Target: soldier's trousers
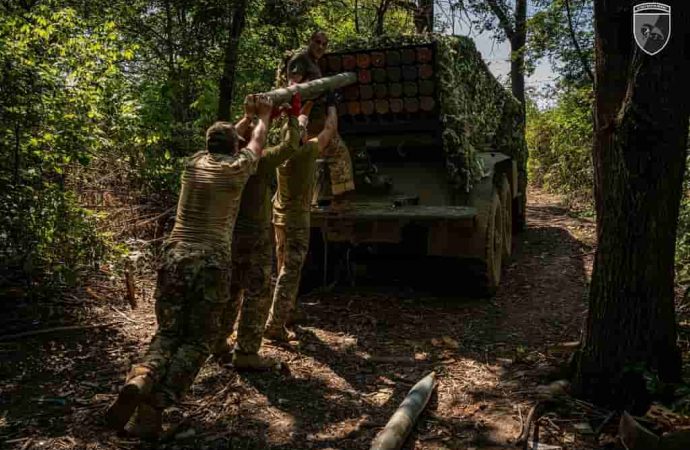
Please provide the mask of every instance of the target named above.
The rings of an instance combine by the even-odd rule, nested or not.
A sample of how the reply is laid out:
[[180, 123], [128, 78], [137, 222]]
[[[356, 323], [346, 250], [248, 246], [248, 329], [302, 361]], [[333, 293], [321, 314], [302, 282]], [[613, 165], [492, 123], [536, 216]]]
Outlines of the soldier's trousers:
[[333, 195], [338, 195], [355, 189], [351, 156], [349, 150], [340, 136], [336, 135], [324, 152], [327, 162], [331, 180], [331, 190]]
[[222, 319], [223, 333], [219, 346], [224, 344], [228, 334], [232, 333], [240, 304], [241, 308], [237, 329], [236, 350], [243, 353], [257, 353], [261, 345], [264, 329], [271, 305], [271, 273], [272, 267], [273, 243], [270, 226], [252, 233], [236, 231], [233, 236], [232, 251], [232, 283], [230, 289], [230, 299]]
[[272, 308], [268, 320], [267, 329], [278, 330], [285, 326], [295, 308], [301, 274], [301, 270], [305, 260], [309, 245], [309, 239], [310, 231], [309, 227], [296, 227], [281, 225], [275, 225], [276, 253], [278, 276], [274, 292]]
[[133, 366], [131, 374], [150, 373], [154, 381], [153, 399], [158, 407], [168, 407], [180, 400], [192, 384], [198, 372], [210, 354], [212, 347], [221, 331], [221, 316], [228, 302], [231, 273], [230, 268], [215, 261], [211, 262], [202, 255], [181, 256], [177, 254], [173, 264], [165, 264], [159, 269], [155, 297], [156, 301], [155, 310], [158, 324], [158, 328], [142, 361]]

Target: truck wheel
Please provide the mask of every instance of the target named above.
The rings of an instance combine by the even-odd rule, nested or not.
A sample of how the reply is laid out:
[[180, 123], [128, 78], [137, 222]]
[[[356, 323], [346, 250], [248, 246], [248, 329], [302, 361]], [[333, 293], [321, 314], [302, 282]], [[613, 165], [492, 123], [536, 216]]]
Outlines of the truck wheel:
[[480, 280], [482, 294], [491, 296], [495, 294], [501, 279], [504, 228], [503, 215], [503, 208], [498, 194], [494, 191], [492, 194], [491, 204], [488, 211], [487, 228], [485, 235], [484, 256], [480, 273]]
[[509, 183], [507, 178], [504, 174], [501, 179], [500, 190], [500, 198], [503, 216], [503, 247], [502, 256], [506, 258], [510, 257], [512, 253], [512, 232], [513, 228], [512, 205], [512, 197]]

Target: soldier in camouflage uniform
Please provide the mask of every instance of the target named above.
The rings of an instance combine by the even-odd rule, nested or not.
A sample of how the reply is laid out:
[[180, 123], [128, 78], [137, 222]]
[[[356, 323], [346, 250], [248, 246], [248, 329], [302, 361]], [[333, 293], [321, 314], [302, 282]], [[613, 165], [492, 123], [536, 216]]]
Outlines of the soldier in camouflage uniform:
[[[352, 162], [349, 150], [340, 137], [336, 135], [322, 152], [320, 156], [324, 157], [329, 170], [331, 182], [331, 191], [336, 203], [340, 203], [343, 194], [355, 189]], [[293, 83], [305, 82], [320, 78], [322, 74], [317, 61], [324, 55], [328, 42], [326, 34], [322, 31], [317, 31], [311, 37], [308, 47], [291, 58], [287, 65], [288, 79]], [[316, 134], [324, 127], [325, 115], [324, 103], [316, 102], [310, 118], [309, 134]]]
[[315, 162], [317, 157], [330, 143], [337, 134], [337, 116], [335, 104], [336, 96], [331, 92], [327, 98], [327, 118], [323, 130], [316, 136], [309, 136], [309, 140], [303, 145], [304, 149], [277, 168], [278, 188], [273, 201], [273, 222], [275, 231], [278, 274], [273, 299], [273, 304], [264, 336], [272, 340], [287, 341], [292, 337], [286, 326], [295, 308], [302, 267], [307, 253], [309, 244], [311, 200], [315, 177]]
[[[273, 260], [273, 248], [271, 216], [271, 184], [275, 177], [276, 168], [287, 160], [306, 148], [300, 145], [303, 130], [305, 131], [307, 115], [299, 116], [301, 107], [299, 92], [293, 98], [292, 104], [288, 112], [289, 120], [283, 130], [283, 140], [279, 145], [265, 149], [255, 175], [251, 176], [244, 189], [233, 237], [231, 299], [223, 318], [223, 329], [231, 334], [237, 313], [237, 305], [242, 305], [238, 323], [236, 344], [232, 356], [232, 362], [235, 369], [262, 370], [277, 366], [275, 361], [258, 355], [272, 299], [271, 295], [271, 275]], [[222, 335], [216, 347], [216, 356], [225, 357], [230, 351], [226, 337]]]
[[[255, 108], [259, 120], [253, 131], [251, 140], [245, 148], [238, 149], [238, 135], [234, 126], [226, 122], [217, 122], [208, 129], [206, 137], [206, 150], [197, 153], [188, 160], [184, 170], [174, 229], [164, 246], [162, 263], [159, 268], [156, 291], [156, 312], [158, 328], [142, 361], [133, 366], [117, 399], [106, 412], [106, 422], [110, 427], [143, 437], [156, 437], [160, 431], [162, 411], [178, 401], [192, 384], [199, 370], [209, 355], [222, 330], [221, 318], [229, 297], [232, 230], [239, 207], [241, 193], [248, 178], [255, 170], [265, 142], [272, 106], [270, 100], [262, 96], [257, 99], [249, 98], [246, 103], [247, 116], [253, 114]], [[237, 124], [240, 129], [248, 126], [248, 121], [244, 120]]]

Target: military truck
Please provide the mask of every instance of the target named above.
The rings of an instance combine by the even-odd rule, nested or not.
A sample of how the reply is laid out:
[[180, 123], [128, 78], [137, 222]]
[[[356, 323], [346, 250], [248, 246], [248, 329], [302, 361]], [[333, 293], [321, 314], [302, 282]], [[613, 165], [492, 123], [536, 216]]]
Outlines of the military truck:
[[[464, 37], [430, 35], [390, 38], [352, 43], [323, 57], [320, 62], [324, 76], [345, 72], [357, 72], [357, 82], [342, 89], [344, 100], [338, 107], [340, 133], [350, 151], [355, 169], [356, 190], [348, 195], [349, 206], [336, 208], [327, 201], [329, 187], [321, 185], [321, 194], [313, 203], [311, 215], [312, 237], [309, 255], [303, 271], [304, 284], [311, 284], [316, 280], [328, 280], [330, 265], [328, 251], [333, 247], [366, 248], [368, 252], [434, 258], [450, 258], [464, 261], [474, 272], [480, 292], [491, 296], [499, 285], [503, 265], [512, 252], [512, 235], [525, 224], [526, 151], [518, 103], [491, 74], [471, 40]], [[327, 164], [319, 164], [320, 181], [328, 183]]]

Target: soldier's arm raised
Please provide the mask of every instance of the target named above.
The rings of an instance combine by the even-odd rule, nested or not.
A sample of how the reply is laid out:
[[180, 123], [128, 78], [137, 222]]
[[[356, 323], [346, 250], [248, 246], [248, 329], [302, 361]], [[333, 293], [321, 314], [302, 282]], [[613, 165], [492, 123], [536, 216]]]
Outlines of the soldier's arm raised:
[[272, 100], [262, 95], [261, 95], [256, 98], [256, 111], [258, 119], [258, 122], [254, 128], [251, 139], [247, 147], [251, 151], [258, 157], [261, 157], [262, 152], [265, 145], [272, 107]]
[[322, 152], [327, 148], [333, 138], [336, 136], [337, 132], [338, 121], [337, 112], [336, 108], [334, 104], [329, 104], [327, 108], [327, 115], [324, 126], [323, 130], [319, 133], [318, 137], [318, 141], [319, 151]]
[[254, 95], [250, 94], [245, 97], [244, 106], [244, 116], [235, 124], [235, 128], [238, 135], [247, 141], [250, 129], [251, 130], [253, 118], [255, 117], [256, 113], [256, 107]]
[[288, 122], [285, 127], [286, 133], [281, 143], [275, 146], [265, 149], [262, 157], [267, 164], [275, 168], [294, 155], [299, 148], [301, 139], [299, 125], [299, 121], [298, 117], [302, 108], [301, 99], [301, 95], [298, 91], [293, 96], [290, 106], [286, 111], [289, 117]]

